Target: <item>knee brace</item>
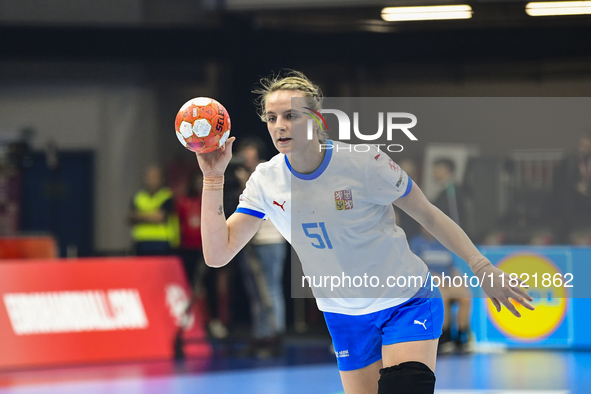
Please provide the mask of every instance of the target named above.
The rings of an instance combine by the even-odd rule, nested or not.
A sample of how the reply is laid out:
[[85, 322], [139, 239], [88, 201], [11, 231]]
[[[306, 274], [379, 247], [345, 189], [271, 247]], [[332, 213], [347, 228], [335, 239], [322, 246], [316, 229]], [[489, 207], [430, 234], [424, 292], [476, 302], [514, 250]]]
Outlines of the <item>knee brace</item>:
[[435, 376], [428, 366], [420, 362], [416, 362], [412, 361], [385, 368], [380, 370], [380, 378], [378, 382], [378, 394], [433, 394], [435, 385]]

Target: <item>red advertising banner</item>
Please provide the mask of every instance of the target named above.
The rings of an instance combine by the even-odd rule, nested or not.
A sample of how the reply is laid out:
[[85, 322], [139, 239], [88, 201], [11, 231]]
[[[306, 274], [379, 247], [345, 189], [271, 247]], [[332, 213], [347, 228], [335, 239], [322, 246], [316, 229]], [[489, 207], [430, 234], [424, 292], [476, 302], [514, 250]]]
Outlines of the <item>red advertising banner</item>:
[[191, 338], [193, 355], [208, 356], [211, 352], [202, 323], [194, 309], [185, 315], [190, 295], [180, 260], [175, 257], [148, 257], [144, 258], [106, 258], [31, 260], [26, 263], [16, 260], [3, 260], [0, 265], [0, 368], [26, 367], [46, 365], [173, 358], [176, 335], [182, 324], [187, 334]]
[[36, 259], [57, 258], [58, 256], [57, 244], [54, 238], [49, 236], [12, 236], [10, 237], [0, 237], [0, 259]]

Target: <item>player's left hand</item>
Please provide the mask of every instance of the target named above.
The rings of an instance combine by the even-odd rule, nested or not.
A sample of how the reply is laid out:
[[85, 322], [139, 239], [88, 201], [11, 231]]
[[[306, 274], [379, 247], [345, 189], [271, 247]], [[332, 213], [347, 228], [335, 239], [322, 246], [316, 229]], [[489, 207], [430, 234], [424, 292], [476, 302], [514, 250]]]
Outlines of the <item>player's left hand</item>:
[[[481, 286], [484, 291], [490, 298], [499, 313], [503, 305], [517, 317], [522, 317], [510, 299], [515, 301], [529, 310], [535, 310], [534, 306], [530, 304], [533, 299], [521, 286], [523, 283], [519, 278], [513, 279], [506, 273], [490, 263], [477, 270], [474, 274], [482, 280]], [[518, 286], [510, 286], [517, 281]]]

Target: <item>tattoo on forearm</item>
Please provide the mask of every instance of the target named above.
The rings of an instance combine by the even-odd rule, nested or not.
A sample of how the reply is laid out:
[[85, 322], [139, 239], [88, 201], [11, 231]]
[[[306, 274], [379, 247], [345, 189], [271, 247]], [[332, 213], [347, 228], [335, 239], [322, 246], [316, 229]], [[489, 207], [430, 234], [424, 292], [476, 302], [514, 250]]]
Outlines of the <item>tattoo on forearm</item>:
[[223, 206], [221, 205], [219, 205], [218, 210], [218, 215], [222, 215], [223, 213]]

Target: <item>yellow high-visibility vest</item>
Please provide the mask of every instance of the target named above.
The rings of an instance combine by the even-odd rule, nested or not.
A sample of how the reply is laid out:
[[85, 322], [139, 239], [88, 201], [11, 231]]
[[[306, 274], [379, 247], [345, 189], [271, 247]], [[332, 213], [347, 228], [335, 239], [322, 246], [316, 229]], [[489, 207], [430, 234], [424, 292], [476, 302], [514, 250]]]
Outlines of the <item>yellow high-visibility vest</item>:
[[[133, 226], [132, 231], [132, 237], [136, 242], [149, 241], [167, 241], [175, 248], [178, 244], [179, 235], [178, 224], [178, 220], [175, 215], [168, 215], [167, 221], [162, 223], [139, 223]], [[137, 212], [142, 213], [154, 213], [161, 209], [162, 205], [173, 196], [172, 191], [167, 188], [162, 188], [152, 195], [143, 190], [137, 193], [134, 197], [134, 206]]]

